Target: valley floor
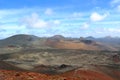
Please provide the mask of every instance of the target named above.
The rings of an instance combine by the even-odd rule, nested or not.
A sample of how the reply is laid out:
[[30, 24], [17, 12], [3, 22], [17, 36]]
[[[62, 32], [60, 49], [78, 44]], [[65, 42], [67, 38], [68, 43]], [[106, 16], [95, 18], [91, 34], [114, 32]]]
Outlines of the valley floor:
[[120, 80], [120, 55], [119, 51], [96, 51], [75, 50], [56, 49], [27, 49], [16, 52], [10, 53], [0, 54], [0, 80]]

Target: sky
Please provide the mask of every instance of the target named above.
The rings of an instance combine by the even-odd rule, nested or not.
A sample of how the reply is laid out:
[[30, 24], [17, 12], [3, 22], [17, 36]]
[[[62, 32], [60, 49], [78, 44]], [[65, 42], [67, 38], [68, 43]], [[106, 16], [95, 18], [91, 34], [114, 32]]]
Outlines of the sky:
[[20, 34], [26, 34], [35, 35], [41, 37], [47, 37], [55, 35], [62, 35], [66, 37], [85, 37], [89, 36], [98, 37], [111, 36], [116, 37], [120, 37], [120, 0], [0, 0], [0, 39], [6, 38], [13, 35]]

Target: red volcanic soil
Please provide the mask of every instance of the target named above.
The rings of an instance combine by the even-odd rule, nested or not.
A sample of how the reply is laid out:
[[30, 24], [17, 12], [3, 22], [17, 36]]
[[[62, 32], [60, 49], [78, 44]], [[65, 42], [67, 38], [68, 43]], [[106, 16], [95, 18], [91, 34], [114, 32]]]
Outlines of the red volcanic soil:
[[47, 75], [36, 73], [30, 72], [26, 72], [14, 71], [4, 70], [0, 70], [0, 80], [47, 80]]
[[120, 80], [120, 68], [119, 67], [120, 65], [108, 66], [98, 65], [94, 66], [96, 67], [96, 70], [101, 72], [104, 73], [108, 74], [110, 76], [116, 80]]
[[[120, 80], [120, 71], [114, 68], [111, 68], [110, 66], [110, 68], [102, 66], [95, 66], [96, 69], [92, 70], [88, 70], [80, 69], [73, 70], [58, 74], [50, 75], [51, 74], [46, 74], [34, 72], [27, 71], [22, 69], [17, 68], [19, 67], [14, 67], [14, 66], [5, 62], [2, 62], [1, 60], [0, 65], [0, 80]], [[47, 67], [44, 68], [44, 65], [42, 69], [46, 69], [44, 70], [48, 69], [49, 71], [49, 68]], [[39, 69], [37, 69], [38, 71], [39, 72]]]
[[54, 48], [63, 49], [76, 49], [89, 50], [100, 50], [95, 46], [94, 46], [91, 44], [87, 45], [81, 42], [77, 43], [69, 41], [59, 40], [47, 40], [46, 43], [47, 45]]
[[[89, 70], [78, 70], [76, 71], [70, 72], [63, 74], [63, 76], [67, 76], [69, 78], [73, 77], [74, 78], [70, 80], [75, 80], [73, 79], [78, 80], [116, 80], [106, 74], [102, 73]], [[72, 77], [69, 77], [70, 76]]]
[[[56, 75], [51, 75], [43, 74], [32, 72], [26, 72], [18, 71], [4, 70], [0, 70], [0, 80], [117, 80], [111, 77], [106, 74], [100, 72], [88, 70], [78, 70], [66, 72], [62, 74]], [[114, 72], [118, 75], [120, 75], [120, 72]]]

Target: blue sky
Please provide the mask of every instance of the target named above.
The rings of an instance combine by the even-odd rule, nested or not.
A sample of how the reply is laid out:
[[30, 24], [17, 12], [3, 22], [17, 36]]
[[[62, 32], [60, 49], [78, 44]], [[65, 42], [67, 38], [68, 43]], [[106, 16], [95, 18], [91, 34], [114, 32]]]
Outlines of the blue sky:
[[59, 34], [68, 37], [78, 37], [82, 36], [84, 37], [89, 36], [98, 37], [111, 36], [116, 37], [116, 36], [120, 37], [120, 0], [0, 0], [0, 38], [2, 39], [8, 37], [12, 35], [19, 34], [29, 34], [39, 36], [41, 37], [46, 36], [50, 36]]

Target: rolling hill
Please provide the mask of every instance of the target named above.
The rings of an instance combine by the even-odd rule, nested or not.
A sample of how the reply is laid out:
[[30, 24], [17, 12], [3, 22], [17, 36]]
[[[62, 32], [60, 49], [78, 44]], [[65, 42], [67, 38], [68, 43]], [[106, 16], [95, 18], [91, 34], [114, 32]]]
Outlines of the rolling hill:
[[5, 48], [7, 47], [12, 48], [16, 47], [27, 48], [42, 48], [46, 49], [48, 48], [63, 49], [74, 49], [89, 50], [109, 50], [114, 51], [118, 50], [118, 47], [120, 47], [120, 45], [116, 44], [114, 46], [111, 44], [110, 46], [110, 43], [112, 43], [115, 41], [116, 43], [120, 42], [119, 41], [118, 39], [117, 42], [116, 41], [117, 40], [111, 39], [113, 40], [106, 38], [108, 39], [104, 38], [95, 38], [91, 37], [83, 38], [67, 38], [61, 35], [57, 35], [50, 37], [47, 38], [43, 37], [39, 37], [32, 35], [18, 34], [20, 35], [15, 35], [2, 40], [0, 40], [0, 47], [5, 47]]
[[0, 47], [7, 47], [11, 48], [18, 47], [27, 48], [28, 47], [29, 48], [40, 47], [38, 46], [42, 47], [40, 46], [44, 47], [45, 38], [40, 38], [36, 36], [32, 35], [18, 34], [20, 35], [15, 35], [2, 40], [0, 40]]
[[70, 39], [72, 38], [68, 39], [70, 38], [65, 38], [61, 36], [56, 36], [58, 37], [54, 36], [49, 38], [46, 40], [46, 45], [48, 45], [48, 46], [60, 49], [74, 49], [89, 50], [109, 50], [113, 51], [117, 50], [117, 49], [109, 45], [105, 44], [104, 44], [101, 42], [92, 40], [84, 39], [75, 39], [77, 38]]

